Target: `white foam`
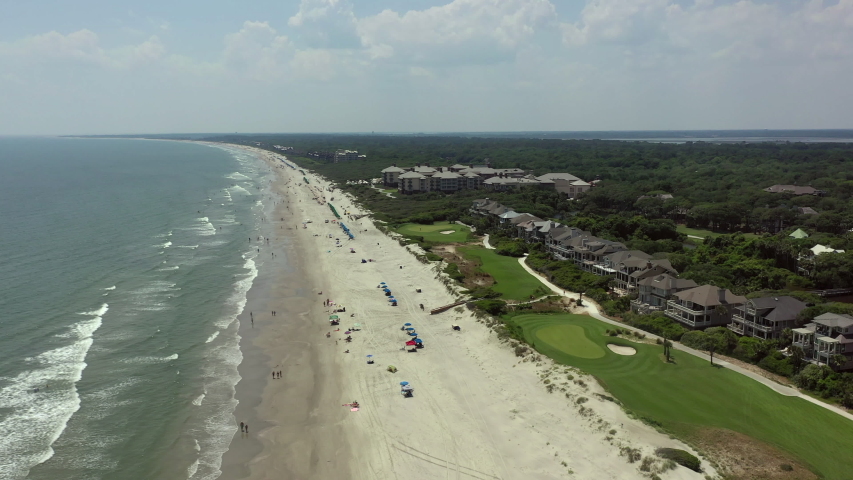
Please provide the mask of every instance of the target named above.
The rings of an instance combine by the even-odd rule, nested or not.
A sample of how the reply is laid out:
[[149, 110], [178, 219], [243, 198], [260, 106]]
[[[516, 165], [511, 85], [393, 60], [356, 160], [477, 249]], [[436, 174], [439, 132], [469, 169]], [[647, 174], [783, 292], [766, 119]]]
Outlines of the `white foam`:
[[160, 271], [171, 271], [178, 270], [179, 268], [179, 266], [174, 266], [170, 267], [165, 267], [157, 270]]
[[115, 285], [110, 287], [104, 288], [104, 290], [109, 291], [115, 290], [116, 288], [116, 286]]
[[162, 244], [155, 245], [152, 247], [159, 248], [164, 248], [164, 249], [169, 247], [173, 244], [172, 243], [171, 241], [168, 241]]
[[203, 392], [192, 401], [192, 405], [199, 406], [203, 403], [202, 402], [206, 395], [206, 392]]
[[199, 460], [197, 458], [191, 465], [187, 467], [187, 471], [188, 479], [194, 476], [198, 469], [199, 464]]
[[237, 172], [232, 173], [224, 176], [226, 178], [234, 180], [249, 180], [251, 179], [247, 176], [241, 173]]
[[137, 357], [133, 357], [121, 360], [123, 363], [132, 364], [151, 364], [166, 363], [173, 360], [176, 360], [180, 356], [176, 353], [169, 356], [163, 357], [151, 356]]
[[199, 235], [206, 236], [216, 235], [216, 229], [209, 220], [208, 217], [203, 217], [196, 220], [199, 224], [193, 228]]
[[209, 343], [211, 342], [218, 337], [219, 333], [219, 330], [217, 330], [210, 336], [208, 338], [205, 343]]
[[[103, 316], [108, 310], [108, 304], [104, 303], [98, 310], [80, 313], [91, 318], [72, 324], [67, 335], [61, 336], [75, 338], [73, 343], [24, 359], [33, 368], [22, 372], [13, 378], [5, 378], [5, 385], [0, 388], [0, 406], [8, 412], [0, 423], [0, 428], [5, 434], [0, 436], [0, 478], [25, 478], [32, 467], [51, 458], [54, 453], [52, 446], [65, 429], [68, 421], [81, 405], [76, 386], [86, 366], [85, 358], [93, 343], [93, 334], [101, 326]], [[32, 392], [35, 387], [40, 389], [39, 393]]]
[[199, 245], [178, 245], [173, 248], [182, 248], [195, 249], [199, 247]]
[[[247, 190], [239, 185], [231, 186], [229, 190], [233, 190], [235, 194], [236, 193], [239, 193], [247, 195], [252, 195], [252, 193]], [[230, 195], [229, 193], [229, 197], [230, 199]]]

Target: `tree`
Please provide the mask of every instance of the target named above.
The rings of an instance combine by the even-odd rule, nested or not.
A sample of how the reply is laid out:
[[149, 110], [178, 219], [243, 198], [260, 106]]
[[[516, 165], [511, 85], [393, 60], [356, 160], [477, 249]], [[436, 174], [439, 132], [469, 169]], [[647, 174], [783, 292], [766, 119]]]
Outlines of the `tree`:
[[843, 355], [834, 355], [829, 358], [829, 365], [835, 370], [840, 369], [847, 361], [847, 357]]
[[804, 351], [800, 347], [791, 345], [789, 348], [790, 355], [788, 358], [791, 365], [795, 374], [798, 373], [805, 362], [805, 356]]

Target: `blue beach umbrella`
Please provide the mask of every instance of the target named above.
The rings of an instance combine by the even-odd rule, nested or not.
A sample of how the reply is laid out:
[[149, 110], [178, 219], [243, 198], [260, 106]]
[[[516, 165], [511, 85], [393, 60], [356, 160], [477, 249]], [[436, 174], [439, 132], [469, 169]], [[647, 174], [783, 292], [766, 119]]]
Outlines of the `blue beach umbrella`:
[[416, 329], [412, 327], [409, 327], [405, 329], [408, 331], [413, 331]]
[[366, 355], [367, 358], [371, 358], [374, 356], [372, 355]]
[[404, 326], [410, 326], [413, 324], [409, 323], [405, 323]]
[[420, 339], [415, 339], [414, 341], [419, 344], [424, 342]]
[[409, 385], [409, 382], [405, 381], [399, 383], [401, 384], [399, 385], [404, 386]]

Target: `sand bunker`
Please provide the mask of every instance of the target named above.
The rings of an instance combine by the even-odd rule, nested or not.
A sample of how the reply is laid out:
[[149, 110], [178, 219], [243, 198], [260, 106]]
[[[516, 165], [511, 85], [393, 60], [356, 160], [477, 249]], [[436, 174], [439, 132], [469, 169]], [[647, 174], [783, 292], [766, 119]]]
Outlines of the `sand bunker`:
[[447, 230], [439, 232], [442, 234], [451, 234], [456, 232], [453, 230]]
[[631, 356], [636, 354], [636, 350], [632, 347], [616, 345], [612, 344], [608, 344], [607, 347], [613, 352], [619, 355]]

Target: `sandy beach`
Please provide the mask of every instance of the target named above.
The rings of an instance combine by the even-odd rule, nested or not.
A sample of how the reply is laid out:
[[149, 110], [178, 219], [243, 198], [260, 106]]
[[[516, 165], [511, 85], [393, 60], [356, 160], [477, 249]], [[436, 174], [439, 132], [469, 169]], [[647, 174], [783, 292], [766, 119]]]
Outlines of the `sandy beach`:
[[[550, 479], [554, 478], [609, 479], [649, 478], [638, 462], [630, 463], [624, 451], [635, 448], [645, 458], [658, 447], [692, 449], [627, 416], [618, 405], [595, 394], [606, 394], [594, 379], [543, 357], [522, 359], [464, 307], [431, 316], [428, 310], [456, 301], [437, 278], [433, 265], [421, 263], [395, 240], [376, 229], [369, 216], [350, 221], [345, 214], [367, 214], [323, 179], [309, 173], [307, 186], [301, 173], [284, 165], [274, 153], [247, 148], [269, 163], [277, 175], [271, 188], [278, 197], [266, 231], [271, 243], [259, 246], [262, 254], [283, 258], [266, 263], [252, 287], [241, 323], [243, 359], [235, 420], [250, 425], [250, 434], [237, 433], [222, 464], [223, 479], [392, 479], [399, 478]], [[402, 324], [411, 323], [426, 347], [409, 353]], [[701, 474], [679, 467], [658, 475], [666, 479], [702, 479], [713, 470]], [[355, 237], [351, 240], [345, 235], [322, 196], [332, 202]], [[378, 285], [384, 281], [399, 303], [393, 307]], [[410, 382], [415, 395], [404, 399], [399, 382]], [[331, 313], [340, 315], [340, 331], [328, 324]], [[344, 332], [359, 322], [348, 344]], [[271, 372], [281, 370], [282, 379], [273, 379]], [[344, 405], [358, 401], [358, 412]], [[389, 364], [398, 368], [395, 374], [386, 370]], [[551, 394], [546, 384], [557, 384]]]

